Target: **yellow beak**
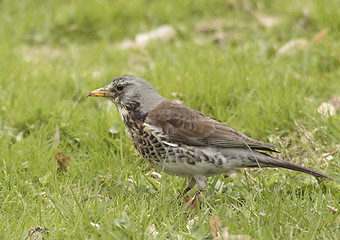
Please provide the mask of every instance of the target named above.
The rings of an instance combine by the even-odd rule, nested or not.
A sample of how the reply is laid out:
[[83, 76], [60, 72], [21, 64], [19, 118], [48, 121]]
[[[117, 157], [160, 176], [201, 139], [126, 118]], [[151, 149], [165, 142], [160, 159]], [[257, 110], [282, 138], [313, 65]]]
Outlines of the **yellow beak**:
[[87, 96], [90, 97], [111, 97], [115, 94], [113, 92], [106, 90], [103, 88], [99, 88], [101, 89], [97, 89], [90, 92]]

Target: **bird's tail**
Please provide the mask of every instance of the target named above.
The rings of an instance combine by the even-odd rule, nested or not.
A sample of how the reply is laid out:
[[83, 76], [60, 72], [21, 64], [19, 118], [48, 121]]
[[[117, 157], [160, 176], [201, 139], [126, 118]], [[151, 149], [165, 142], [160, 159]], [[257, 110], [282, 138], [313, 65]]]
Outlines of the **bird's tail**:
[[252, 160], [257, 163], [260, 167], [279, 167], [288, 169], [305, 173], [310, 174], [317, 177], [330, 179], [332, 180], [334, 179], [327, 175], [300, 165], [293, 163], [277, 158], [271, 156], [264, 153], [256, 152], [259, 153], [254, 155]]

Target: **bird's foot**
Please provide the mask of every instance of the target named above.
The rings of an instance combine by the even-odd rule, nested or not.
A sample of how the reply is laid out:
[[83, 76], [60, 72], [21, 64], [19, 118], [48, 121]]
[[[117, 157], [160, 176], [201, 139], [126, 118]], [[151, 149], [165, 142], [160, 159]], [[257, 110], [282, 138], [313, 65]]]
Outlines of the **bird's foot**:
[[169, 205], [169, 207], [177, 200], [187, 193], [187, 192], [191, 190], [191, 187], [188, 187], [186, 188], [181, 192], [177, 195], [176, 199], [172, 200]]
[[187, 209], [194, 210], [200, 208], [200, 206], [202, 203], [203, 202], [201, 192], [200, 190], [197, 190], [193, 196], [189, 199]]

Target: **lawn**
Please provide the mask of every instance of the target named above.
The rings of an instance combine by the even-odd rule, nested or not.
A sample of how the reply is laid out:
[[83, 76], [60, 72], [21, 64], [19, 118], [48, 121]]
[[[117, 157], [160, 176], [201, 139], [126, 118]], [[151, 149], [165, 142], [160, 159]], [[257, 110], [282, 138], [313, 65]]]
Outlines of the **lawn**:
[[[23, 1], [1, 0], [0, 61], [0, 239], [113, 239], [211, 239], [228, 231], [231, 240], [240, 234], [245, 239], [340, 239], [340, 234], [340, 42], [340, 4], [339, 0], [267, 1], [244, 0], [186, 1], [116, 0], [62, 1], [42, 0]], [[203, 193], [203, 202], [199, 209], [187, 211], [184, 198], [169, 206], [176, 195], [186, 187], [186, 180], [151, 169], [136, 152], [124, 132], [124, 126], [114, 105], [105, 99], [85, 97], [90, 91], [102, 87], [115, 77], [126, 74], [132, 74], [148, 80], [162, 96], [182, 103], [222, 122], [255, 139], [282, 147], [276, 156], [323, 172], [333, 177], [334, 181], [318, 179], [309, 175], [281, 169], [241, 169], [231, 176], [210, 177], [208, 187]], [[140, 42], [141, 33], [147, 33], [164, 25], [170, 26], [171, 32], [163, 33], [157, 40]], [[58, 164], [57, 154], [65, 164]]]

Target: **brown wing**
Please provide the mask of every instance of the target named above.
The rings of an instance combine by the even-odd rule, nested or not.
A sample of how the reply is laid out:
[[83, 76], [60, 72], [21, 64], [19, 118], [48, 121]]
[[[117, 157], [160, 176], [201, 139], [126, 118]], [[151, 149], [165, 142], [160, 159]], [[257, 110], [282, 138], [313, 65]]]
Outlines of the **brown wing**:
[[224, 124], [218, 122], [208, 117], [197, 111], [171, 101], [166, 99], [164, 99], [155, 109], [149, 112], [146, 118], [146, 123], [161, 128], [166, 135], [169, 136], [169, 140], [174, 143], [182, 143], [187, 145], [202, 146], [210, 146], [226, 148], [231, 148], [235, 147], [244, 148], [249, 148], [270, 151], [276, 151], [276, 146], [264, 143], [254, 140], [239, 133], [234, 129]]

